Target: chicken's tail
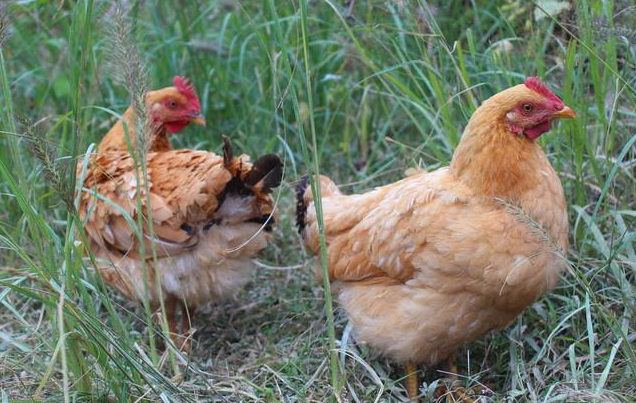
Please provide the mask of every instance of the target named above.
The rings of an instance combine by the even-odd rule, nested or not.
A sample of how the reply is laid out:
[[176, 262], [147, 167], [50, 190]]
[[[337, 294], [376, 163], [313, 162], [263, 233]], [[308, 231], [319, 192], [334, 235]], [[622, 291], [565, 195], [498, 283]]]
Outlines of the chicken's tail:
[[[309, 179], [308, 175], [304, 175], [296, 186], [296, 224], [299, 233], [302, 233], [306, 226], [307, 225], [306, 218], [307, 209], [309, 205], [313, 200], [313, 195], [309, 185]], [[328, 177], [321, 175], [320, 179], [321, 197], [326, 197], [341, 194], [335, 183]]]
[[254, 191], [257, 191], [263, 194], [268, 194], [275, 188], [279, 186], [282, 180], [283, 170], [283, 163], [277, 155], [273, 154], [265, 154], [257, 159], [252, 165], [251, 169], [243, 179], [246, 186]]
[[297, 228], [299, 233], [302, 233], [306, 225], [305, 221], [307, 206], [305, 202], [305, 193], [308, 188], [309, 184], [309, 179], [308, 175], [304, 175], [300, 180], [296, 188], [296, 222]]
[[248, 191], [247, 194], [257, 193], [261, 195], [269, 194], [275, 188], [279, 186], [282, 180], [283, 170], [283, 163], [277, 155], [273, 154], [265, 154], [252, 163], [250, 168], [246, 171], [241, 158], [235, 158], [233, 154], [231, 143], [227, 137], [223, 136], [223, 146], [224, 166], [229, 170], [236, 185], [239, 184]]
[[242, 157], [234, 157], [230, 141], [224, 136], [223, 156], [225, 168], [230, 172], [231, 178], [227, 183], [220, 197], [221, 201], [215, 213], [215, 219], [212, 224], [220, 220], [231, 222], [247, 221], [260, 223], [265, 225], [265, 229], [269, 230], [274, 222], [273, 212], [274, 208], [274, 200], [269, 194], [281, 184], [283, 173], [283, 162], [274, 154], [265, 154], [252, 163], [246, 163]]

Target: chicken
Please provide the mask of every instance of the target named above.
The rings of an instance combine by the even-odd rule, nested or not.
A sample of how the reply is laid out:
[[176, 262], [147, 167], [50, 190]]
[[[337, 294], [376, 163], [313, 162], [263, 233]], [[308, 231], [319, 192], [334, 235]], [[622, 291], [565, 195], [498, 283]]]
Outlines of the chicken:
[[[192, 85], [184, 77], [176, 76], [173, 80], [174, 86], [148, 92], [145, 97], [146, 107], [150, 128], [151, 126], [148, 151], [165, 151], [173, 149], [167, 135], [177, 133], [191, 123], [205, 125], [205, 120], [201, 113], [199, 100]], [[101, 141], [98, 148], [99, 152], [128, 151], [128, 144], [124, 128], [124, 120], [128, 130], [128, 134], [132, 147], [136, 147], [136, 112], [131, 105], [122, 116], [123, 120], [118, 120]]]
[[[472, 115], [449, 166], [430, 172], [415, 173], [399, 181], [362, 194], [343, 195], [329, 178], [322, 176], [320, 182], [328, 260], [328, 273], [339, 302], [352, 321], [357, 339], [407, 367], [407, 373], [414, 373], [417, 364], [434, 365], [445, 359], [451, 366], [454, 352], [464, 345], [510, 324], [529, 304], [554, 287], [566, 263], [563, 257], [568, 246], [568, 221], [562, 184], [536, 139], [549, 130], [554, 119], [576, 116], [573, 112], [535, 76], [521, 84], [500, 92], [484, 102]], [[297, 224], [307, 247], [315, 253], [319, 250], [318, 226], [312, 194], [306, 179], [298, 185]], [[412, 399], [418, 394], [418, 378], [407, 378], [407, 392]]]
[[[197, 306], [231, 297], [248, 282], [254, 269], [253, 258], [266, 247], [271, 237], [275, 203], [269, 192], [280, 184], [283, 166], [277, 156], [269, 153], [250, 164], [248, 156], [233, 157], [227, 138], [223, 157], [204, 151], [174, 150], [147, 153], [147, 184], [140, 169], [136, 169], [133, 159], [127, 152], [114, 152], [91, 155], [85, 176], [79, 213], [98, 264], [97, 268], [104, 281], [132, 300], [148, 300], [154, 312], [164, 301], [168, 325], [175, 345], [187, 351], [190, 345], [184, 334]], [[181, 331], [177, 327], [176, 316], [179, 306], [182, 310]], [[139, 222], [144, 223], [141, 231], [134, 230]]]

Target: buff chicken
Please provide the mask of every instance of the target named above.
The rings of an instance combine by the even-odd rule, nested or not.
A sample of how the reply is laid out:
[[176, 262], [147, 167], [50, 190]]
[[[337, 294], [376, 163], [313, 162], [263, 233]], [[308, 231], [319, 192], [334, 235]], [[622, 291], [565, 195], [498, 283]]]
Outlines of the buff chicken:
[[[506, 89], [483, 102], [470, 119], [449, 166], [430, 172], [416, 172], [402, 180], [361, 194], [343, 195], [332, 180], [322, 175], [319, 180], [324, 217], [329, 276], [340, 305], [352, 322], [356, 339], [406, 367], [406, 394], [413, 400], [418, 394], [417, 365], [432, 366], [443, 361], [455, 372], [453, 357], [458, 349], [490, 332], [505, 328], [532, 302], [554, 287], [566, 263], [564, 256], [568, 246], [568, 221], [562, 184], [537, 140], [558, 118], [574, 118], [576, 114], [536, 77], [530, 77], [522, 84]], [[297, 218], [299, 230], [307, 247], [315, 253], [319, 250], [318, 225], [312, 193], [304, 179], [298, 186]]]
[[[248, 283], [255, 268], [253, 260], [268, 244], [275, 221], [275, 203], [270, 192], [280, 184], [283, 165], [276, 155], [268, 154], [251, 163], [248, 156], [234, 156], [229, 141], [224, 137], [223, 155], [189, 149], [173, 150], [166, 134], [177, 132], [191, 122], [201, 123], [199, 104], [191, 85], [177, 76], [174, 87], [148, 93], [146, 100], [149, 118], [153, 121], [149, 151], [146, 155], [145, 174], [127, 150], [123, 127], [118, 121], [99, 145], [99, 152], [90, 156], [85, 167], [79, 164], [77, 176], [84, 179], [79, 213], [101, 276], [105, 282], [133, 301], [149, 301], [152, 311], [158, 311], [163, 301], [170, 334], [176, 346], [187, 352], [191, 344], [187, 335], [196, 307], [233, 296]], [[134, 112], [130, 109], [124, 116], [133, 128]], [[181, 327], [177, 326], [177, 314], [181, 309]]]

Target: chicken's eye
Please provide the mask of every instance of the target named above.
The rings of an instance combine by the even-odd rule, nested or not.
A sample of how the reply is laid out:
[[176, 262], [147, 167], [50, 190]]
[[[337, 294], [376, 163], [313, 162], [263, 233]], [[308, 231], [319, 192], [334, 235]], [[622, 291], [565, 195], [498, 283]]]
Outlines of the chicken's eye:
[[172, 109], [176, 108], [177, 106], [177, 102], [174, 100], [170, 100], [168, 104], [168, 106]]
[[532, 111], [533, 107], [531, 104], [524, 104], [523, 106], [523, 110], [526, 112], [528, 112]]

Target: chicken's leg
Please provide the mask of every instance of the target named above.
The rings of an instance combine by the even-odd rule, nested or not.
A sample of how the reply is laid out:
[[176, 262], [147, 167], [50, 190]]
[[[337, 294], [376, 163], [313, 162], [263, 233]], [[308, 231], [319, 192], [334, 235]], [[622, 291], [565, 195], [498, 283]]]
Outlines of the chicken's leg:
[[176, 317], [177, 303], [176, 299], [172, 298], [166, 298], [164, 305], [166, 314], [166, 318], [170, 335], [170, 337], [177, 348], [180, 348], [179, 337], [179, 331], [177, 327], [177, 321]]
[[[164, 302], [165, 318], [168, 326], [168, 330], [170, 338], [176, 347], [183, 350], [184, 346], [177, 324], [177, 308], [179, 304], [177, 300], [171, 297], [167, 297]], [[150, 306], [152, 308], [153, 314], [152, 318], [159, 328], [163, 329], [163, 319], [161, 307], [158, 302]], [[167, 347], [163, 341], [163, 339], [161, 339], [162, 344]], [[185, 317], [187, 323], [187, 316], [184, 312]]]
[[183, 352], [189, 353], [191, 348], [190, 339], [191, 335], [189, 331], [193, 322], [194, 315], [196, 308], [195, 306], [189, 306], [183, 302], [182, 306], [181, 329], [181, 336], [183, 340], [180, 347]]
[[414, 403], [418, 403], [419, 401], [418, 397], [419, 393], [419, 379], [417, 365], [412, 363], [407, 363], [405, 366], [405, 380], [407, 396], [410, 402]]
[[446, 363], [446, 368], [449, 373], [450, 373], [451, 377], [454, 381], [459, 379], [458, 374], [458, 370], [455, 359], [455, 355], [453, 354], [447, 358], [445, 365]]

